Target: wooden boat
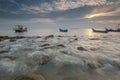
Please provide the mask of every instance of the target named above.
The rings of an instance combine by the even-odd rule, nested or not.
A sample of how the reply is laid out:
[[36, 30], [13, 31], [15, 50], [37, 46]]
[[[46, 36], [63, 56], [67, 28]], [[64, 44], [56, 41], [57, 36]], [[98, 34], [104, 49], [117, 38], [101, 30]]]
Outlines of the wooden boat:
[[120, 32], [120, 25], [119, 23], [116, 29], [109, 29], [105, 28], [110, 32]]
[[94, 32], [103, 33], [107, 33], [109, 31], [107, 29], [101, 30], [97, 30], [92, 28], [93, 33]]
[[60, 32], [68, 32], [68, 30], [66, 29], [59, 29]]
[[15, 30], [14, 28], [15, 32], [26, 32], [27, 30], [27, 28], [21, 25], [16, 25]]

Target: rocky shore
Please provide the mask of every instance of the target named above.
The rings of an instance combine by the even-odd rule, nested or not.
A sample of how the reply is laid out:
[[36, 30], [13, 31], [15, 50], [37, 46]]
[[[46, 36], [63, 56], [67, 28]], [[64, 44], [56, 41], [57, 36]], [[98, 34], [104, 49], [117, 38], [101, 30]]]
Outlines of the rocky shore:
[[19, 36], [12, 37], [6, 36], [0, 36], [0, 80], [94, 80], [119, 80], [120, 72], [120, 47], [119, 42], [120, 44], [120, 40], [119, 36], [114, 36], [114, 34], [111, 38], [111, 35], [106, 36], [106, 35], [90, 37], [80, 36], [63, 36], [59, 35], [57, 36], [51, 35], [47, 35], [49, 36], [35, 36], [31, 37]]

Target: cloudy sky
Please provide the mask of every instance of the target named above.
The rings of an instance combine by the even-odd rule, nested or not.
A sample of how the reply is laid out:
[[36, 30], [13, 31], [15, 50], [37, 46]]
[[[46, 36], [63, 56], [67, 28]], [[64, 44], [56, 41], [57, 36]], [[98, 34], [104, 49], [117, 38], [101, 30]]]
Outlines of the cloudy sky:
[[[57, 26], [57, 25], [75, 27], [85, 27], [101, 25], [112, 25], [120, 23], [120, 0], [0, 0], [0, 25], [11, 24], [24, 24], [28, 25], [29, 24], [34, 25], [38, 25], [43, 27], [45, 26], [49, 26], [48, 27], [52, 25]], [[41, 26], [43, 25], [44, 23], [44, 26]]]

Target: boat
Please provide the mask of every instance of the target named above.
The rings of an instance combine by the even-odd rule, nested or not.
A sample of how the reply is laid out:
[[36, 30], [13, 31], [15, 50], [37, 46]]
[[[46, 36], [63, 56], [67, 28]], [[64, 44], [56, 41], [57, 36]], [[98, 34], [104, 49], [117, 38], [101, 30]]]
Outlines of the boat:
[[97, 30], [92, 28], [93, 33], [94, 32], [103, 33], [107, 33], [109, 31], [107, 29], [101, 30]]
[[14, 30], [16, 31], [14, 32], [27, 32], [27, 28], [22, 25], [16, 25]]
[[68, 32], [68, 29], [59, 29], [60, 32]]
[[120, 24], [118, 24], [116, 28], [117, 29], [111, 29], [105, 28], [110, 32], [120, 32]]

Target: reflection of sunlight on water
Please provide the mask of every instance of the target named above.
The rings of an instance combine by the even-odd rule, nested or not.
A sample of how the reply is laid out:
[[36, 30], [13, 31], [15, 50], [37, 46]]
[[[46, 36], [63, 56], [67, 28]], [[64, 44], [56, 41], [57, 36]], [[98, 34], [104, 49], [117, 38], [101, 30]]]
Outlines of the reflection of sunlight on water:
[[91, 29], [86, 29], [85, 32], [86, 35], [90, 37], [93, 37], [97, 35], [98, 34], [93, 33]]
[[96, 33], [91, 30], [93, 29], [86, 29], [85, 31], [85, 35], [87, 35], [89, 37], [100, 37], [100, 35], [103, 35], [107, 33]]

